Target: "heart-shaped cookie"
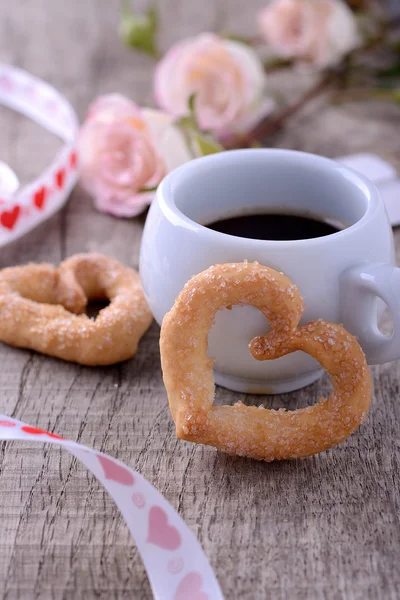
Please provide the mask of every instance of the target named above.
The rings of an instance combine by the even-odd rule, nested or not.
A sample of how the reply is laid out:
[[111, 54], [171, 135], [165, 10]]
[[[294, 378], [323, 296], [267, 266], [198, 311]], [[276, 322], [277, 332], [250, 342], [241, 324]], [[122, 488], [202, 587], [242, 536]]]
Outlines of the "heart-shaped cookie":
[[[341, 326], [321, 320], [297, 328], [304, 307], [298, 289], [284, 275], [257, 263], [244, 262], [214, 266], [194, 277], [186, 284], [169, 313], [164, 317], [160, 341], [163, 375], [172, 415], [176, 425], [177, 436], [186, 440], [213, 446], [228, 453], [269, 461], [306, 456], [320, 452], [343, 441], [359, 426], [366, 414], [370, 403], [372, 384], [364, 354], [356, 339]], [[265, 336], [253, 339], [250, 345], [251, 354], [258, 360], [269, 360], [300, 350], [316, 358], [331, 376], [334, 388], [332, 395], [313, 406], [293, 411], [264, 409], [239, 403], [233, 406], [213, 406], [214, 393], [213, 362], [207, 355], [208, 333], [218, 309], [233, 305], [251, 305], [263, 311], [273, 330]]]
[[[28, 348], [66, 360], [88, 365], [108, 365], [130, 358], [135, 354], [140, 339], [151, 323], [152, 317], [143, 293], [138, 273], [115, 260], [98, 254], [81, 254], [67, 259], [57, 268], [49, 264], [29, 265], [0, 270], [0, 340], [14, 346]], [[111, 304], [99, 312], [95, 320], [89, 318], [84, 312], [89, 301], [107, 299]]]

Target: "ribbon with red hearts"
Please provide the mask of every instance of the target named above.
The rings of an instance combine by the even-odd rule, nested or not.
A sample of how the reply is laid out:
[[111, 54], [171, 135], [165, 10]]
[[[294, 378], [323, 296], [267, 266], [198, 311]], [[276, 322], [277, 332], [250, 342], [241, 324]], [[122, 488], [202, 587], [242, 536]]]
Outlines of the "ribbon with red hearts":
[[[30, 118], [63, 140], [64, 144], [49, 167], [33, 181], [22, 188], [18, 188], [18, 179], [9, 167], [3, 163], [0, 173], [0, 247], [20, 237], [41, 223], [64, 205], [78, 178], [77, 167], [76, 140], [79, 127], [77, 116], [66, 98], [50, 85], [22, 70], [5, 64], [0, 64], [0, 103]], [[12, 180], [8, 190], [4, 178], [8, 176]]]
[[60, 445], [83, 463], [104, 486], [119, 508], [137, 545], [147, 572], [154, 596], [157, 600], [223, 600], [223, 596], [215, 575], [199, 543], [179, 515], [159, 492], [142, 476], [121, 462], [110, 456], [72, 441], [63, 438], [57, 434], [33, 427], [5, 415], [0, 415], [0, 440], [36, 441]]

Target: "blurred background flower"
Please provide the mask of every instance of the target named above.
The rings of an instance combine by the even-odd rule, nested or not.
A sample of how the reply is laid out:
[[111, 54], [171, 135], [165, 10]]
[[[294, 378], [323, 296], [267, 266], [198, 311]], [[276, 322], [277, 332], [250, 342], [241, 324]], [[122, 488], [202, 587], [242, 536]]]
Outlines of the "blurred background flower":
[[157, 65], [154, 78], [154, 89], [156, 101], [161, 108], [177, 118], [188, 115], [188, 101], [191, 96], [196, 95], [195, 114], [200, 129], [213, 131], [219, 137], [248, 126], [249, 121], [263, 110], [263, 114], [273, 108], [273, 101], [265, 102], [265, 76], [262, 62], [252, 48], [236, 41], [224, 39], [214, 34], [205, 33], [197, 37], [179, 42], [170, 49]]
[[346, 4], [340, 0], [273, 0], [258, 14], [258, 21], [261, 34], [271, 50], [277, 57], [311, 63], [315, 67], [322, 68], [338, 64], [343, 57], [361, 44], [361, 37], [354, 14]]

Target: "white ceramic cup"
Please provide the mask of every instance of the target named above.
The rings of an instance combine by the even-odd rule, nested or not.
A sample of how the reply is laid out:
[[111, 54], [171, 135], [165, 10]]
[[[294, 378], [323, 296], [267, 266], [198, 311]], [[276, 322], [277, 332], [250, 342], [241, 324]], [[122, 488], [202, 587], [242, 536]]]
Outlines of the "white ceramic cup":
[[[370, 363], [380, 363], [400, 358], [400, 270], [394, 266], [394, 250], [392, 232], [383, 203], [375, 186], [360, 175], [332, 160], [301, 152], [270, 149], [256, 149], [224, 152], [189, 162], [168, 175], [160, 185], [146, 221], [141, 249], [140, 268], [143, 287], [153, 314], [159, 325], [189, 278], [214, 264], [232, 262], [255, 261], [283, 272], [299, 287], [306, 305], [301, 323], [321, 318], [334, 322], [342, 322], [348, 330], [358, 337]], [[218, 384], [233, 390], [250, 393], [280, 393], [297, 389], [315, 381], [322, 374], [319, 364], [307, 354], [299, 352], [271, 361], [258, 362], [250, 355], [248, 344], [254, 336], [263, 334], [269, 329], [265, 316], [252, 306], [236, 307], [229, 311], [225, 309], [219, 312], [209, 337], [209, 355], [215, 357], [215, 379]], [[217, 219], [249, 213], [288, 212], [309, 213], [347, 224], [347, 228], [328, 236], [304, 240], [280, 241], [255, 240], [228, 235], [204, 227]], [[378, 330], [379, 297], [393, 312], [394, 330], [391, 336], [385, 336]]]

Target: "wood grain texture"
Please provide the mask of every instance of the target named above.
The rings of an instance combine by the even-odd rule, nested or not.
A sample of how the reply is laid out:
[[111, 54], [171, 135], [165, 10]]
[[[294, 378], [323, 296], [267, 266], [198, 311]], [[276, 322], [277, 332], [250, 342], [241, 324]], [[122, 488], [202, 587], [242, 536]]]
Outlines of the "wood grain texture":
[[[399, 362], [374, 368], [375, 392], [368, 422], [340, 447], [309, 459], [272, 464], [237, 459], [176, 440], [162, 383], [158, 347], [159, 328], [154, 324], [142, 341], [137, 357], [123, 365], [100, 369], [85, 368], [0, 345], [0, 377], [1, 411], [110, 453], [142, 472], [175, 506], [205, 548], [227, 599], [322, 600], [394, 600], [400, 597], [400, 525]], [[150, 589], [136, 549], [120, 515], [105, 492], [81, 466], [61, 450], [36, 444], [0, 445], [0, 588], [3, 600], [28, 599], [50, 600], [151, 598]], [[142, 103], [151, 103], [152, 60], [126, 51], [116, 40], [118, 0], [15, 0], [0, 3], [0, 59], [27, 69], [57, 86], [73, 103], [82, 119], [90, 100], [99, 93], [119, 91]], [[322, 96], [298, 115], [268, 143], [334, 156], [361, 150], [377, 152], [400, 167], [400, 110], [380, 103], [330, 106]], [[97, 250], [136, 267], [143, 219], [119, 220], [97, 213], [86, 195], [78, 188], [64, 210], [26, 237], [1, 251], [0, 267], [33, 261], [57, 261], [78, 251]], [[263, 4], [263, 0], [231, 0], [161, 0], [161, 44], [164, 49], [180, 37], [207, 29], [251, 30], [253, 11]], [[32, 178], [50, 159], [58, 142], [21, 117], [5, 110], [0, 112], [0, 157], [16, 167], [22, 180]], [[267, 405], [296, 407], [311, 403], [328, 385], [325, 379], [298, 393], [264, 400]], [[238, 395], [218, 388], [216, 402], [234, 402]], [[400, 263], [400, 232], [396, 232], [398, 256]], [[259, 402], [260, 398], [246, 397], [245, 402]]]

